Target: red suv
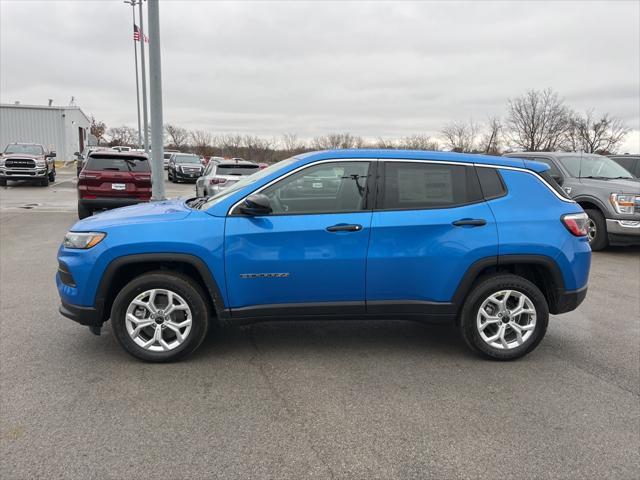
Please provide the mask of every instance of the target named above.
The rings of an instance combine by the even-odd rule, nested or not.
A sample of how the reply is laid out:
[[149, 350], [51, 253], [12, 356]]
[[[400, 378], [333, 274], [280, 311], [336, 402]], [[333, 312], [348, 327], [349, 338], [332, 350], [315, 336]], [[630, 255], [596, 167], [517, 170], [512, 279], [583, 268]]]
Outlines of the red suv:
[[151, 197], [151, 170], [147, 155], [143, 153], [108, 151], [94, 151], [89, 154], [78, 180], [78, 215], [80, 219], [88, 217], [96, 210], [115, 208], [149, 201]]

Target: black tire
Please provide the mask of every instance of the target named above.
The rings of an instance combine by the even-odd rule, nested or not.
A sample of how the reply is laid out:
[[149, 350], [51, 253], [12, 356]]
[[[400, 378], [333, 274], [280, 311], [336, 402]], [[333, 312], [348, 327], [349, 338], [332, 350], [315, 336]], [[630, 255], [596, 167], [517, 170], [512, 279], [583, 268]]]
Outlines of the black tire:
[[78, 203], [78, 215], [79, 219], [83, 219], [88, 217], [92, 215], [92, 210], [86, 207], [80, 203]]
[[7, 180], [5, 179], [0, 179], [0, 186], [7, 186]]
[[[144, 274], [131, 281], [119, 292], [114, 301], [111, 313], [111, 322], [115, 337], [124, 349], [133, 356], [142, 360], [150, 362], [166, 362], [175, 361], [189, 355], [198, 348], [206, 336], [209, 325], [209, 314], [203, 291], [191, 278], [176, 272], [157, 271]], [[151, 289], [168, 289], [183, 298], [191, 311], [192, 320], [191, 329], [184, 341], [172, 350], [164, 351], [150, 351], [140, 346], [132, 339], [127, 330], [125, 320], [127, 308], [137, 295]]]
[[54, 167], [50, 173], [49, 172], [48, 178], [51, 183], [55, 182], [56, 172], [55, 168]]
[[44, 187], [48, 187], [50, 183], [49, 175], [47, 175], [40, 181], [40, 185]]
[[[499, 274], [487, 277], [475, 284], [464, 303], [459, 319], [459, 325], [462, 336], [465, 342], [471, 349], [485, 357], [496, 360], [513, 360], [522, 357], [535, 349], [545, 335], [547, 329], [549, 313], [547, 301], [538, 287], [531, 282], [519, 276], [510, 274]], [[483, 340], [478, 329], [476, 319], [481, 306], [488, 297], [502, 290], [512, 290], [525, 294], [531, 301], [536, 311], [536, 319], [535, 326], [530, 336], [525, 340], [523, 344], [509, 349], [502, 349], [493, 347]]]
[[606, 224], [606, 221], [602, 213], [596, 209], [585, 209], [585, 212], [593, 223], [595, 230], [595, 236], [589, 240], [590, 248], [594, 251], [602, 250], [608, 246], [608, 236]]

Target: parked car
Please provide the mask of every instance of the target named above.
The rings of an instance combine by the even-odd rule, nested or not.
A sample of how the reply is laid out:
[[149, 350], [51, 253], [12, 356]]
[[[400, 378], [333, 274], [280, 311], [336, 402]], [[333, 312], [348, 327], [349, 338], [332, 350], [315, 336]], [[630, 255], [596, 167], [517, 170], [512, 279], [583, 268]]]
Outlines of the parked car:
[[176, 153], [180, 153], [179, 151], [171, 150], [164, 150], [163, 157], [163, 165], [165, 170], [168, 170], [168, 168], [171, 156]]
[[260, 170], [259, 165], [253, 162], [241, 161], [232, 161], [224, 160], [219, 163], [210, 162], [202, 176], [196, 181], [196, 195], [201, 197], [206, 196], [213, 195], [229, 187], [241, 179], [245, 176], [253, 174]]
[[588, 234], [589, 242], [593, 250], [600, 250], [610, 245], [623, 245], [640, 244], [640, 183], [624, 168], [608, 157], [594, 154], [558, 152], [525, 152], [507, 154], [508, 157], [515, 157], [546, 163], [550, 168], [549, 173], [554, 179], [585, 211], [589, 217]]
[[628, 171], [637, 178], [640, 178], [640, 155], [634, 155], [627, 154], [623, 155], [610, 155], [609, 157]]
[[106, 151], [97, 150], [89, 153], [87, 161], [78, 178], [78, 215], [80, 219], [91, 216], [94, 211], [121, 207], [149, 201], [151, 197], [151, 170], [147, 155], [143, 153]]
[[203, 173], [204, 169], [199, 156], [194, 154], [180, 153], [174, 153], [170, 158], [168, 169], [168, 180], [172, 182], [189, 181], [195, 182]]
[[[98, 333], [109, 317], [115, 337], [126, 351], [143, 360], [158, 362], [174, 360], [193, 352], [202, 342], [212, 321], [242, 323], [265, 320], [340, 318], [416, 319], [456, 322], [467, 345], [485, 356], [501, 360], [516, 359], [535, 349], [546, 333], [549, 313], [558, 314], [576, 309], [586, 296], [591, 254], [586, 235], [587, 215], [549, 177], [547, 164], [520, 159], [451, 153], [354, 149], [308, 153], [280, 162], [239, 181], [208, 199], [172, 200], [118, 209], [78, 222], [68, 231], [58, 253], [57, 285], [62, 303], [59, 312]], [[314, 187], [315, 194], [282, 197], [292, 183], [338, 176], [341, 184]]]
[[0, 186], [6, 186], [8, 180], [27, 180], [33, 182], [38, 182], [41, 186], [46, 186], [55, 181], [56, 174], [55, 161], [56, 152], [48, 152], [41, 144], [25, 143], [13, 143], [7, 145], [0, 156]]

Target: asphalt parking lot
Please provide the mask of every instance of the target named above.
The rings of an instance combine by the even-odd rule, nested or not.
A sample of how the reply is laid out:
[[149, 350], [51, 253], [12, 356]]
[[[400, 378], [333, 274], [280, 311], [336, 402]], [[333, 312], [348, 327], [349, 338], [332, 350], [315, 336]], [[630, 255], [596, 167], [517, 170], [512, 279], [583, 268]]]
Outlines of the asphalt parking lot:
[[[469, 352], [453, 327], [389, 321], [263, 323], [247, 327], [228, 327], [212, 332], [199, 350], [183, 362], [167, 365], [142, 363], [123, 353], [107, 327], [100, 338], [59, 315], [55, 285], [56, 251], [64, 234], [76, 220], [74, 171], [67, 169], [50, 188], [15, 185], [0, 189], [0, 393], [0, 476], [4, 479], [48, 478], [115, 479], [142, 478], [315, 478], [410, 479], [584, 478], [637, 479], [640, 457], [640, 248], [614, 248], [594, 254], [588, 298], [577, 311], [552, 318], [546, 338], [535, 352], [517, 362], [501, 363], [482, 360]], [[192, 195], [193, 185], [169, 185], [168, 196]]]

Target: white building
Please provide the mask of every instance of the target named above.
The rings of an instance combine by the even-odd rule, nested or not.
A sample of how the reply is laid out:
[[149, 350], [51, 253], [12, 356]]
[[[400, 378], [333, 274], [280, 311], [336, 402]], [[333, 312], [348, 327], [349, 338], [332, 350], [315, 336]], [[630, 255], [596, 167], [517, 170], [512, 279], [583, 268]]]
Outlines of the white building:
[[89, 136], [90, 119], [79, 107], [71, 106], [44, 106], [13, 104], [0, 104], [0, 149], [4, 150], [7, 144], [16, 142], [21, 143], [34, 143], [41, 144], [46, 148], [57, 153], [57, 161], [69, 161], [74, 159], [73, 152], [82, 151], [88, 140]]

